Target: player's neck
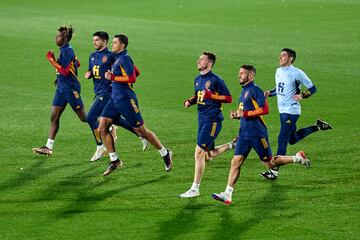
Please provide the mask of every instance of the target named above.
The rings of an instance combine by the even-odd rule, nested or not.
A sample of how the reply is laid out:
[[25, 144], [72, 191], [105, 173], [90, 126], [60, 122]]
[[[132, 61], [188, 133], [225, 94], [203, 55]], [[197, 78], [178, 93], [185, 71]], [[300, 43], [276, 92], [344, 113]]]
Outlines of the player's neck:
[[200, 75], [204, 75], [211, 71], [211, 68], [206, 68], [208, 69], [202, 70], [200, 71]]

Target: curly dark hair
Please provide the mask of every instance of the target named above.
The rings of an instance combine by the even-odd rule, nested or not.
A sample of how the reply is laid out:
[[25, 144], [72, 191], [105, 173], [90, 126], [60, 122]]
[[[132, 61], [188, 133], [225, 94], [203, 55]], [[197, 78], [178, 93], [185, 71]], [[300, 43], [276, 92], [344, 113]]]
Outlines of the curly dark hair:
[[62, 33], [64, 35], [68, 42], [70, 42], [70, 41], [75, 30], [74, 29], [70, 24], [69, 26], [63, 25], [65, 26], [60, 26], [58, 29], [58, 31]]

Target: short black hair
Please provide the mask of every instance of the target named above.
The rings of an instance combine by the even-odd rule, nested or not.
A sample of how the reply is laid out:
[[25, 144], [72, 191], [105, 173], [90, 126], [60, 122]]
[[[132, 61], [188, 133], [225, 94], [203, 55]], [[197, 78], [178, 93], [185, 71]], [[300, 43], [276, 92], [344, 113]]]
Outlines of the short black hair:
[[243, 68], [247, 70], [252, 72], [255, 77], [256, 73], [256, 69], [253, 65], [245, 64], [240, 67]]
[[286, 51], [290, 58], [291, 56], [293, 59], [291, 63], [293, 63], [295, 61], [296, 57], [296, 51], [292, 49], [288, 48], [283, 48], [282, 51]]
[[75, 30], [74, 29], [70, 24], [69, 26], [63, 25], [65, 26], [60, 26], [58, 29], [58, 31], [62, 33], [67, 40], [69, 43]]
[[114, 36], [114, 38], [118, 38], [120, 42], [124, 44], [125, 45], [125, 49], [127, 48], [128, 44], [128, 37], [126, 35], [122, 34], [118, 34]]
[[105, 40], [107, 43], [109, 39], [109, 36], [107, 32], [103, 31], [98, 31], [94, 33], [93, 36], [93, 37], [96, 36], [103, 40]]
[[216, 61], [216, 55], [212, 52], [208, 51], [204, 51], [203, 50], [202, 55], [206, 55], [210, 61], [211, 63], [212, 61], [212, 66], [214, 66]]

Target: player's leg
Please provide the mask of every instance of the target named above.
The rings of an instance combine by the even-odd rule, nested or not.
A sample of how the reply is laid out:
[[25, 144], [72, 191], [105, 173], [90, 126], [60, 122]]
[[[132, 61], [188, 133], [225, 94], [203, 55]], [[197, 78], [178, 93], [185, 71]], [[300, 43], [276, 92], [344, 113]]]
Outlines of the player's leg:
[[326, 122], [322, 120], [318, 119], [316, 123], [314, 125], [300, 129], [295, 132], [295, 130], [291, 135], [289, 140], [289, 144], [291, 145], [295, 144], [304, 138], [311, 134], [320, 130], [325, 130], [332, 129], [331, 125]]
[[150, 130], [145, 127], [144, 122], [139, 109], [138, 104], [136, 97], [130, 99], [126, 99], [120, 102], [119, 103], [119, 110], [121, 114], [140, 137], [144, 138], [154, 146], [159, 152], [164, 161], [166, 171], [170, 171], [173, 165], [172, 160], [172, 151], [165, 148], [156, 134]]
[[100, 135], [106, 148], [109, 153], [110, 161], [109, 165], [105, 172], [102, 174], [105, 176], [109, 175], [111, 173], [116, 169], [119, 167], [121, 167], [123, 163], [118, 156], [115, 150], [114, 141], [109, 130], [110, 126], [112, 125], [113, 121], [112, 119], [116, 118], [119, 114], [117, 109], [113, 100], [110, 100], [106, 105], [101, 115], [98, 129], [100, 133]]
[[[288, 144], [291, 136], [292, 135], [296, 132], [296, 122], [299, 116], [300, 115], [292, 115], [283, 113], [281, 114], [280, 115], [280, 122], [281, 126], [280, 128], [280, 132], [278, 136], [278, 144], [277, 155], [286, 155], [287, 147]], [[260, 173], [260, 175], [267, 179], [271, 180], [275, 180], [278, 176], [279, 166], [275, 167], [274, 167], [267, 171]]]
[[307, 168], [309, 168], [311, 167], [311, 163], [309, 159], [307, 157], [305, 153], [306, 152], [300, 151], [293, 156], [276, 156], [271, 162], [273, 166], [278, 166], [285, 165], [289, 164], [296, 163], [303, 165]]
[[247, 157], [251, 149], [251, 144], [248, 139], [243, 138], [245, 137], [240, 136], [237, 143], [235, 147], [235, 152], [233, 157], [231, 161], [231, 165], [228, 177], [228, 180], [227, 185], [224, 192], [218, 193], [213, 193], [212, 196], [213, 199], [220, 201], [226, 204], [231, 204], [232, 200], [232, 196], [235, 185], [240, 175], [241, 169], [241, 167], [243, 163]]
[[134, 129], [138, 135], [139, 136], [145, 139], [155, 147], [159, 152], [164, 161], [166, 171], [170, 171], [172, 168], [173, 163], [172, 162], [172, 151], [168, 149], [165, 148], [160, 141], [160, 140], [156, 134], [147, 128], [146, 128], [144, 124], [139, 127], [135, 127]]
[[120, 126], [127, 130], [131, 132], [138, 137], [142, 143], [143, 148], [143, 151], [146, 151], [148, 147], [149, 142], [144, 138], [139, 136], [133, 128], [121, 114], [120, 116], [115, 119], [113, 121], [115, 125]]
[[283, 113], [281, 114], [280, 115], [280, 125], [281, 123], [280, 132], [278, 138], [278, 144], [277, 155], [286, 155], [287, 147], [288, 142], [289, 144], [290, 137], [296, 133], [296, 124], [297, 120], [299, 117], [299, 115], [292, 115]]
[[52, 151], [56, 135], [59, 129], [60, 123], [60, 118], [67, 104], [67, 100], [59, 90], [58, 89], [55, 93], [53, 100], [51, 114], [50, 125], [47, 142], [45, 146], [32, 149], [35, 154], [40, 154], [50, 156], [52, 155]]
[[96, 150], [92, 157], [89, 161], [96, 161], [102, 158], [106, 153], [106, 149], [102, 141], [98, 128], [99, 124], [98, 119], [109, 99], [104, 99], [104, 97], [99, 98], [97, 96], [94, 102], [87, 115], [87, 121], [93, 134], [95, 140], [96, 146]]
[[207, 153], [207, 151], [201, 147], [197, 145], [195, 148], [194, 157], [195, 161], [194, 178], [192, 185], [189, 190], [179, 195], [180, 198], [190, 198], [200, 196], [200, 192], [199, 191], [200, 185], [205, 168], [205, 156]]

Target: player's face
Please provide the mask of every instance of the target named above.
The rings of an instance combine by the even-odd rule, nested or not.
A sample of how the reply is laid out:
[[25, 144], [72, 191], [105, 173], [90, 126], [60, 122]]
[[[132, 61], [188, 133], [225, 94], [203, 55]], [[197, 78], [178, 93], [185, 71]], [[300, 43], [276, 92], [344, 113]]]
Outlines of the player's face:
[[211, 68], [211, 64], [209, 60], [207, 55], [200, 55], [200, 56], [197, 62], [197, 67], [199, 71], [201, 71], [205, 70], [209, 68]]
[[244, 86], [245, 85], [253, 80], [254, 77], [252, 73], [246, 69], [242, 68], [239, 70], [239, 74], [238, 76], [240, 85]]
[[66, 41], [66, 39], [63, 33], [62, 32], [58, 32], [55, 39], [56, 45], [60, 47], [64, 45]]
[[125, 49], [125, 45], [123, 43], [122, 44], [118, 38], [114, 38], [112, 42], [112, 52], [117, 53], [118, 53], [124, 50]]
[[280, 66], [284, 66], [283, 67], [291, 65], [291, 63], [292, 57], [291, 59], [286, 51], [282, 51], [280, 54], [279, 58], [279, 62]]
[[103, 40], [98, 36], [94, 36], [93, 39], [93, 44], [96, 50], [101, 50], [105, 48], [106, 47], [106, 43], [108, 43], [104, 40]]

